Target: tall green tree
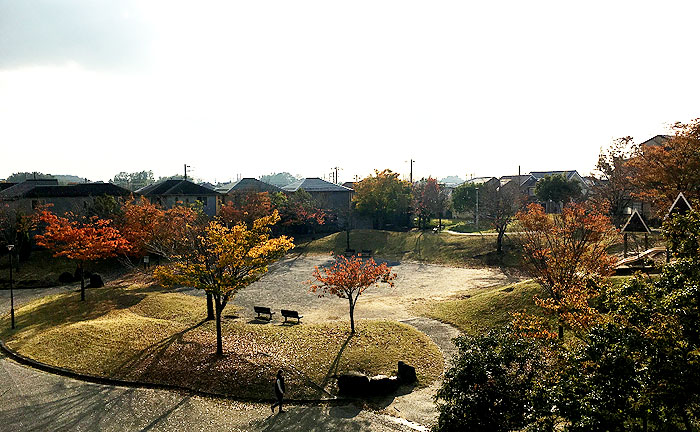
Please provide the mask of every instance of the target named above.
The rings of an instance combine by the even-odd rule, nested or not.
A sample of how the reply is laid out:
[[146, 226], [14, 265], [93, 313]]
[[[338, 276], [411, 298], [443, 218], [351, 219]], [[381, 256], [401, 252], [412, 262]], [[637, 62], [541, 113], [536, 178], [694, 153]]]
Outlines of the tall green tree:
[[545, 201], [551, 200], [552, 201], [565, 204], [580, 197], [582, 193], [580, 185], [576, 180], [572, 179], [567, 180], [565, 176], [561, 174], [554, 174], [552, 175], [548, 175], [537, 182], [535, 189], [535, 194], [540, 200]]
[[408, 218], [412, 197], [412, 191], [410, 183], [399, 179], [399, 174], [386, 169], [382, 171], [375, 170], [375, 176], [369, 176], [354, 185], [355, 193], [353, 197], [356, 212], [361, 215], [370, 216], [373, 221], [374, 228], [384, 228], [388, 225], [399, 226], [408, 226], [409, 222]]

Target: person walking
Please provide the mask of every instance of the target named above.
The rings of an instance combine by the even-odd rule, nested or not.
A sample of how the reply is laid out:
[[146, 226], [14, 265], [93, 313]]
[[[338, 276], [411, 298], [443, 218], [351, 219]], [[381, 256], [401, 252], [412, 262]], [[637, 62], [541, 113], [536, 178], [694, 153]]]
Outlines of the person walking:
[[284, 412], [283, 407], [282, 409], [283, 398], [285, 391], [285, 386], [284, 382], [283, 371], [280, 369], [277, 374], [274, 387], [275, 393], [277, 400], [271, 407], [273, 413], [276, 406], [279, 406], [279, 413]]

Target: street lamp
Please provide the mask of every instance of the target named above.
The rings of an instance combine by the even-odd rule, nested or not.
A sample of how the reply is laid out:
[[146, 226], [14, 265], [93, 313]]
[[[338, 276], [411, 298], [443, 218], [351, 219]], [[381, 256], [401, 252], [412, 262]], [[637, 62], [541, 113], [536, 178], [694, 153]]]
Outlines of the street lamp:
[[13, 265], [12, 260], [12, 251], [15, 245], [6, 245], [9, 253], [10, 265], [10, 284], [11, 306], [11, 328], [14, 329], [15, 327], [14, 300], [13, 297], [13, 282], [12, 269]]

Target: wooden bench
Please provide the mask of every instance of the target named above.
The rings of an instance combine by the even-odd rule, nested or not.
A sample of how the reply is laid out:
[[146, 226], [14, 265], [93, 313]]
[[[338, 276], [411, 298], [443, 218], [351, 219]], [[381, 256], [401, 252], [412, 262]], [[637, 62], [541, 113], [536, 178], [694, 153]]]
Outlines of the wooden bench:
[[367, 258], [371, 257], [372, 251], [370, 250], [362, 250], [358, 255], [358, 256], [363, 258]]
[[298, 323], [299, 323], [301, 318], [303, 318], [303, 315], [298, 315], [300, 314], [296, 311], [290, 310], [286, 310], [282, 309], [281, 311], [281, 315], [285, 317], [285, 321], [286, 323], [288, 318], [296, 318]]
[[256, 320], [262, 318], [261, 315], [268, 315], [269, 317], [268, 321], [272, 321], [272, 315], [274, 314], [269, 307], [266, 307], [254, 306], [254, 310], [257, 314]]

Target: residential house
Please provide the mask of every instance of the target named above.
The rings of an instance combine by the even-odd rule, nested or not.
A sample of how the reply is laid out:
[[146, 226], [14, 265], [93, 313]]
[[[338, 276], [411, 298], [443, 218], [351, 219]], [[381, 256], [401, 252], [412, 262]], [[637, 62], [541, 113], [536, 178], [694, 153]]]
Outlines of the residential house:
[[170, 179], [146, 186], [136, 191], [137, 193], [162, 206], [167, 209], [169, 209], [181, 203], [187, 205], [199, 202], [202, 206], [203, 211], [207, 216], [212, 217], [216, 216], [219, 207], [221, 203], [221, 194], [215, 191], [196, 184], [188, 180], [178, 179]]
[[0, 201], [5, 203], [16, 209], [28, 214], [41, 205], [51, 205], [50, 210], [57, 214], [64, 214], [68, 212], [81, 213], [92, 206], [96, 198], [104, 196], [110, 196], [122, 201], [133, 193], [129, 190], [110, 183], [81, 183], [69, 185], [59, 185], [57, 179], [29, 179], [0, 191]]
[[331, 213], [337, 217], [338, 225], [343, 226], [349, 213], [353, 191], [353, 189], [326, 181], [319, 178], [304, 178], [281, 188], [286, 192], [291, 193], [302, 190], [310, 194], [316, 201], [321, 208]]

